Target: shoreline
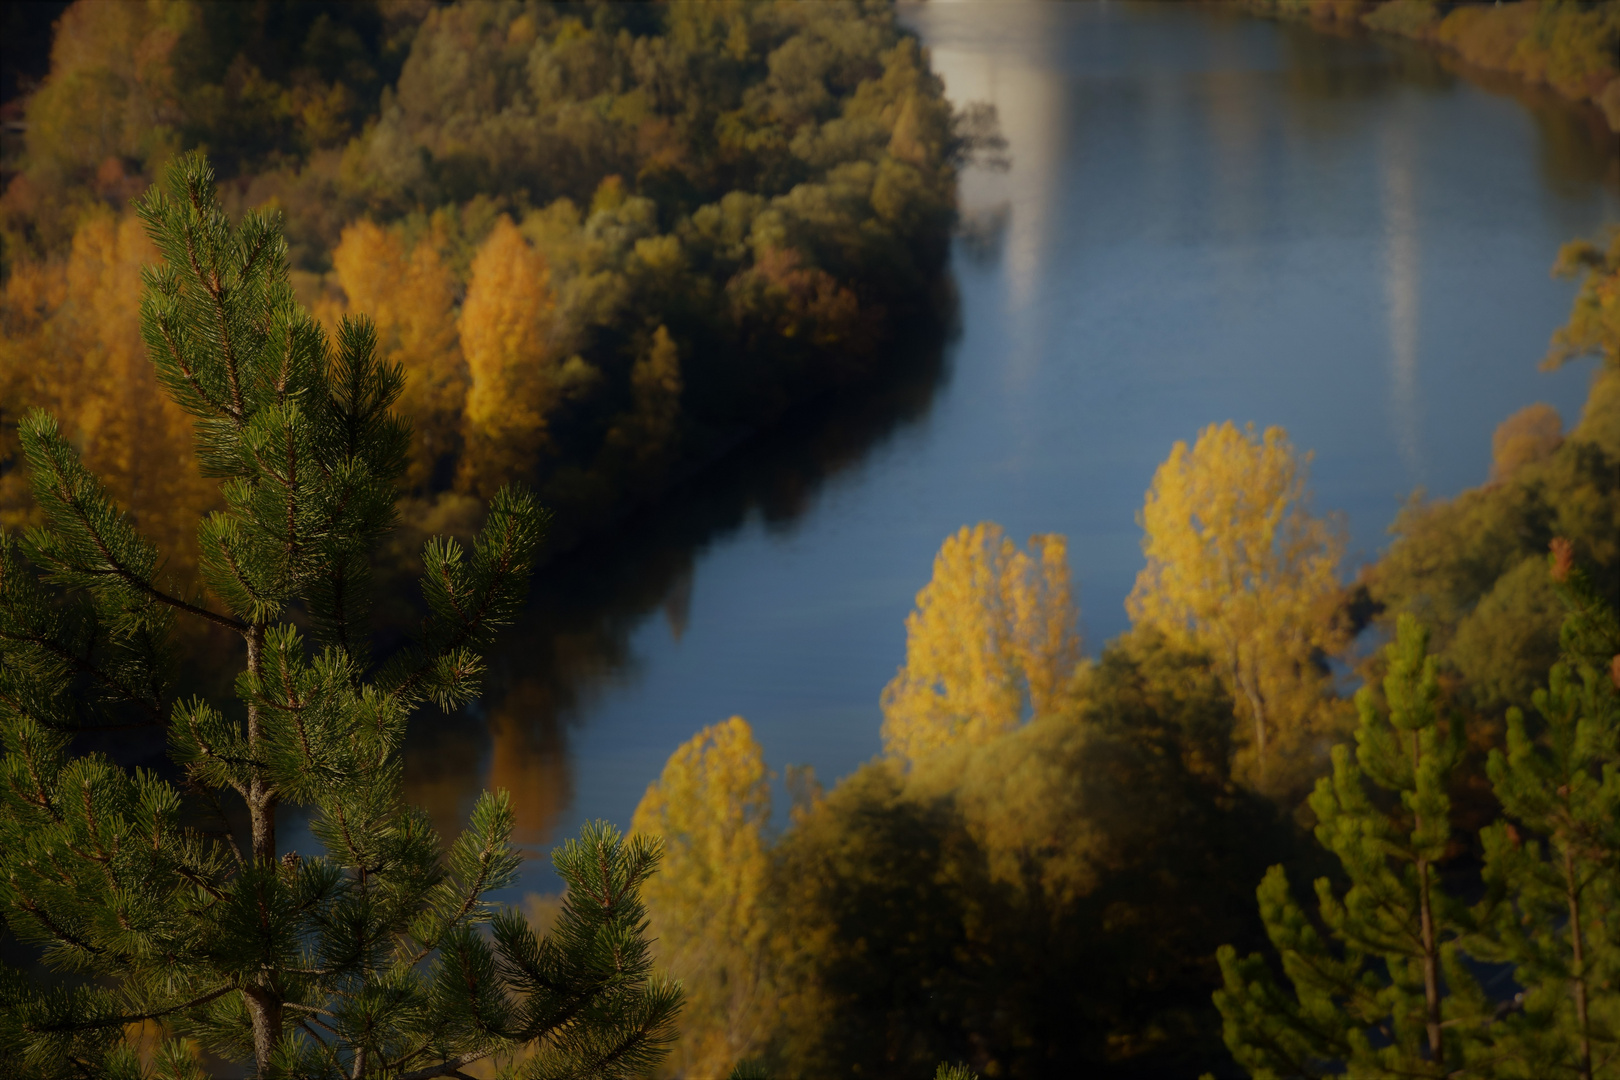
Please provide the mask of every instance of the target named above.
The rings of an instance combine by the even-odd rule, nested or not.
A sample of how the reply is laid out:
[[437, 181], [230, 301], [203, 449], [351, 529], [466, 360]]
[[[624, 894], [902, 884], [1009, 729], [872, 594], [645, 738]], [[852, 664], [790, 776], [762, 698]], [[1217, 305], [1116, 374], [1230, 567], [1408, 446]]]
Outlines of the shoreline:
[[[1416, 42], [1480, 72], [1512, 78], [1523, 86], [1551, 91], [1570, 103], [1596, 107], [1613, 133], [1620, 133], [1620, 8], [1597, 7], [1584, 11], [1544, 7], [1536, 0], [1490, 5], [1459, 4], [1434, 0], [1239, 0], [1239, 6], [1251, 15], [1304, 25], [1325, 33], [1364, 33]], [[1613, 37], [1606, 54], [1600, 42], [1604, 34]]]

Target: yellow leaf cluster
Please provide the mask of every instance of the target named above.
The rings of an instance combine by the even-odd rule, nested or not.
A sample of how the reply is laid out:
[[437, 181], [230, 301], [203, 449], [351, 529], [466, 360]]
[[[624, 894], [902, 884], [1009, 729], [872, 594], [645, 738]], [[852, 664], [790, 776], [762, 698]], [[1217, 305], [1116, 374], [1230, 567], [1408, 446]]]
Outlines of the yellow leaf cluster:
[[1315, 661], [1342, 648], [1344, 637], [1334, 618], [1333, 601], [1340, 591], [1336, 570], [1345, 548], [1342, 526], [1310, 514], [1306, 487], [1309, 457], [1296, 452], [1282, 428], [1270, 427], [1262, 434], [1229, 422], [1204, 428], [1192, 449], [1180, 441], [1156, 472], [1140, 516], [1146, 562], [1126, 603], [1135, 624], [1156, 628], [1178, 643], [1207, 652], [1234, 700], [1238, 717], [1247, 723], [1238, 733], [1239, 752], [1233, 768], [1261, 789], [1282, 790], [1316, 745], [1329, 716], [1326, 678]]
[[1545, 403], [1535, 403], [1519, 410], [1501, 423], [1493, 434], [1491, 480], [1503, 481], [1524, 465], [1548, 458], [1563, 442], [1563, 420], [1556, 409]]
[[413, 422], [412, 456], [406, 481], [412, 490], [428, 489], [436, 467], [460, 448], [461, 412], [467, 395], [467, 370], [461, 354], [456, 317], [456, 283], [452, 270], [441, 255], [442, 229], [432, 230], [407, 251], [398, 230], [386, 229], [367, 220], [346, 227], [333, 254], [334, 275], [346, 298], [348, 312], [370, 316], [376, 326], [382, 360], [402, 365], [407, 379], [396, 409]]
[[665, 856], [660, 871], [643, 889], [661, 964], [684, 983], [687, 996], [682, 1035], [665, 1067], [673, 1075], [695, 1077], [722, 1076], [758, 1046], [765, 1035], [766, 1007], [769, 1002], [764, 914], [761, 907], [768, 869], [764, 829], [770, 814], [769, 778], [761, 750], [745, 720], [737, 716], [705, 729], [673, 753], [657, 782], [650, 784], [634, 815], [631, 832], [663, 836]]
[[993, 523], [980, 523], [947, 539], [934, 561], [933, 578], [917, 597], [917, 607], [907, 619], [907, 659], [882, 694], [883, 740], [889, 754], [911, 761], [953, 743], [983, 744], [1032, 716], [1052, 711], [1081, 661], [1077, 606], [1073, 598], [1064, 537], [1054, 534], [1033, 536], [1026, 554]]
[[547, 421], [559, 398], [558, 377], [547, 341], [555, 308], [545, 257], [532, 248], [509, 218], [502, 216], [475, 256], [460, 322], [460, 335], [470, 380], [463, 419], [465, 448], [461, 463], [462, 485], [486, 497], [511, 477], [532, 472], [535, 460], [547, 446]]
[[[140, 335], [141, 266], [158, 259], [137, 218], [103, 213], [87, 219], [75, 234], [65, 263], [18, 264], [5, 286], [3, 304], [5, 333], [0, 352], [0, 408], [15, 416], [28, 407], [42, 407], [63, 418], [87, 465], [104, 478], [115, 498], [132, 512], [138, 526], [171, 556], [170, 568], [183, 574], [196, 562], [192, 525], [217, 498], [215, 485], [199, 476], [193, 462], [191, 419], [160, 389]], [[14, 525], [29, 502], [20, 487], [5, 487], [5, 517]]]

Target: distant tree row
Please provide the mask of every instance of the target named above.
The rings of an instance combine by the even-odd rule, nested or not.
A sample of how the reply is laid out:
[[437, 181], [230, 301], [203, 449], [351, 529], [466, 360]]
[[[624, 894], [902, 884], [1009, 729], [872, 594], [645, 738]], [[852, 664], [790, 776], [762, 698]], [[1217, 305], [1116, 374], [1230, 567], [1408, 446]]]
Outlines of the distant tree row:
[[1611, 130], [1620, 131], [1620, 8], [1607, 0], [1514, 0], [1508, 3], [1481, 4], [1441, 0], [1242, 0], [1245, 9], [1280, 18], [1306, 20], [1323, 27], [1358, 26], [1422, 41], [1453, 53], [1471, 65], [1516, 76], [1532, 84], [1546, 85], [1567, 99], [1593, 102], [1603, 111]]

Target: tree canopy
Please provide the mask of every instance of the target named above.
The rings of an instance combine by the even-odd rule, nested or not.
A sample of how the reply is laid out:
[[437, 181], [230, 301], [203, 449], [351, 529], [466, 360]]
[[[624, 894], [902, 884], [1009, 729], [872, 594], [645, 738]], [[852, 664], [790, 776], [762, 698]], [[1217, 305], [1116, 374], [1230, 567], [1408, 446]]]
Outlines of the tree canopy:
[[[370, 569], [378, 543], [395, 522], [396, 484], [408, 465], [409, 427], [391, 409], [404, 381], [400, 368], [380, 362], [370, 321], [343, 319], [334, 341], [292, 298], [284, 243], [275, 218], [251, 213], [234, 225], [219, 207], [213, 173], [201, 156], [182, 156], [138, 210], [162, 261], [142, 270], [141, 330], [161, 387], [193, 423], [199, 471], [219, 481], [222, 509], [195, 523], [203, 590], [178, 590], [149, 540], [43, 412], [29, 413], [19, 432], [41, 524], [0, 538], [0, 928], [50, 972], [0, 967], [0, 1056], [13, 1076], [143, 1075], [136, 1033], [156, 1024], [158, 1075], [200, 1077], [204, 1054], [251, 1065], [258, 1077], [447, 1076], [482, 1058], [524, 1050], [526, 1076], [630, 1076], [657, 1062], [672, 1036], [680, 989], [652, 976], [639, 889], [659, 860], [658, 842], [593, 824], [554, 856], [569, 891], [562, 919], [545, 938], [487, 896], [511, 883], [521, 858], [508, 842], [514, 818], [507, 793], [486, 794], [448, 851], [423, 813], [402, 801], [400, 751], [409, 712], [429, 700], [445, 708], [476, 696], [483, 650], [521, 604], [546, 515], [524, 491], [500, 489], [472, 549], [437, 537], [425, 547], [422, 591], [428, 612], [412, 642], [378, 663], [371, 656]], [[176, 620], [202, 620], [239, 639], [234, 700], [177, 696]], [[126, 766], [74, 743], [94, 732], [132, 724], [165, 731], [173, 774]], [[280, 807], [307, 807], [314, 849], [297, 850], [277, 828]]]

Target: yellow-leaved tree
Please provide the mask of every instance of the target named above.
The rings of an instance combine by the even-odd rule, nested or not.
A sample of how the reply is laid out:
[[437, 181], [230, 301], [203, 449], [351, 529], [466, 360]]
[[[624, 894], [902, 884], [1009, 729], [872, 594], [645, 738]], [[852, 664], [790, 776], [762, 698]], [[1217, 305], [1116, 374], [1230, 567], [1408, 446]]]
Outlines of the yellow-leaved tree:
[[1312, 757], [1334, 722], [1336, 702], [1320, 660], [1345, 646], [1345, 634], [1336, 616], [1335, 600], [1342, 590], [1336, 572], [1346, 544], [1341, 523], [1311, 514], [1306, 487], [1310, 454], [1299, 454], [1279, 426], [1257, 433], [1252, 423], [1242, 430], [1230, 421], [1203, 429], [1192, 449], [1179, 440], [1156, 472], [1139, 518], [1147, 560], [1126, 603], [1135, 624], [1155, 627], [1177, 643], [1207, 652], [1234, 700], [1239, 725], [1234, 770], [1260, 790], [1289, 793], [1313, 767]]
[[1490, 478], [1494, 483], [1509, 479], [1520, 467], [1550, 457], [1563, 442], [1563, 421], [1557, 410], [1546, 403], [1534, 403], [1519, 410], [1497, 426], [1492, 439], [1492, 464]]
[[[158, 262], [157, 254], [135, 215], [117, 216], [104, 212], [88, 216], [75, 233], [65, 263], [18, 264], [4, 286], [0, 322], [0, 410], [11, 429], [25, 409], [39, 406], [67, 419], [66, 426], [87, 464], [99, 473], [146, 533], [173, 555], [171, 569], [188, 576], [196, 560], [195, 522], [217, 499], [217, 485], [195, 469], [191, 419], [161, 390], [140, 335], [139, 305], [143, 265]], [[23, 470], [12, 470], [3, 483], [5, 520], [13, 526], [23, 523], [30, 501], [19, 483]]]
[[486, 498], [508, 480], [530, 474], [547, 442], [547, 419], [560, 396], [549, 338], [555, 307], [545, 258], [532, 247], [509, 218], [502, 215], [476, 254], [460, 319], [460, 338], [470, 380], [464, 415], [464, 448], [460, 472], [460, 485]]
[[1056, 706], [1081, 659], [1077, 606], [1074, 600], [1064, 538], [1059, 533], [1031, 536], [1028, 552], [1021, 551], [996, 523], [981, 523], [947, 538], [935, 560], [931, 582], [917, 595], [917, 607], [907, 618], [907, 661], [882, 693], [884, 747], [889, 753], [912, 762], [938, 748], [961, 742], [981, 744]]
[[726, 1076], [735, 1064], [760, 1047], [768, 1033], [769, 984], [765, 913], [760, 907], [768, 873], [765, 827], [770, 815], [769, 777], [761, 750], [745, 720], [737, 716], [706, 728], [672, 754], [657, 782], [650, 784], [633, 817], [631, 832], [664, 837], [664, 858], [658, 875], [643, 890], [660, 964], [683, 982], [686, 995], [680, 1038], [663, 1068], [667, 1075], [695, 1078]]
[[406, 382], [396, 407], [413, 425], [412, 456], [405, 482], [409, 488], [421, 492], [432, 484], [436, 470], [459, 449], [462, 411], [467, 399], [467, 369], [461, 354], [456, 322], [456, 281], [439, 250], [444, 241], [441, 229], [431, 229], [407, 252], [398, 231], [363, 220], [344, 229], [332, 263], [350, 312], [368, 314], [376, 326], [380, 358], [403, 367]]

